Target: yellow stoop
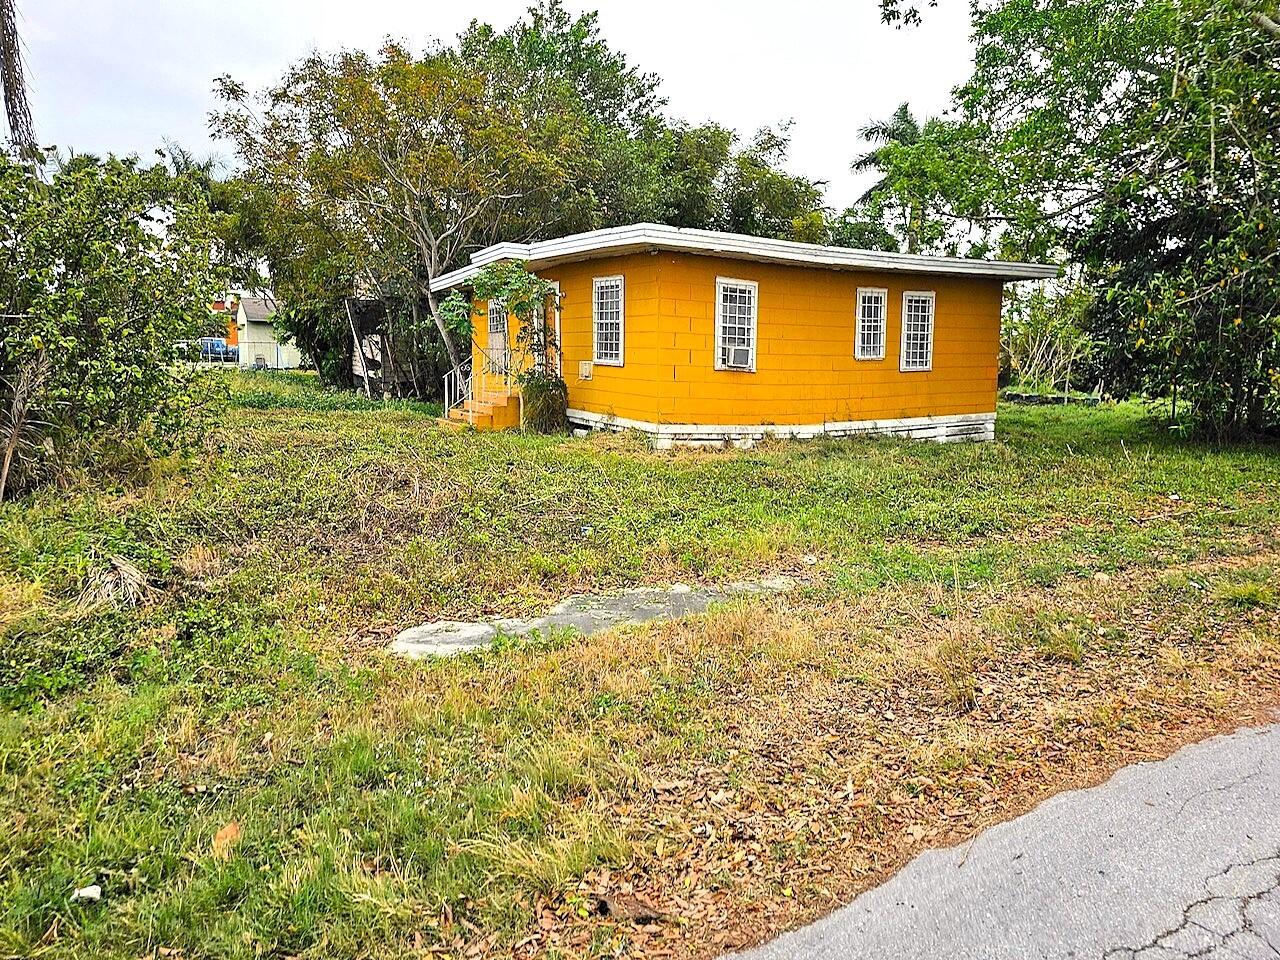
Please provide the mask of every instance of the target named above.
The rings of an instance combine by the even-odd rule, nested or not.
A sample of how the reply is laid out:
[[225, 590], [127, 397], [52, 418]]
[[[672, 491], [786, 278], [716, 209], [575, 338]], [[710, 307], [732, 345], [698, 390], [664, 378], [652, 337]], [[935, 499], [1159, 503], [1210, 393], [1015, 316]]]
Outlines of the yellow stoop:
[[479, 430], [499, 430], [517, 428], [519, 424], [519, 397], [512, 394], [495, 394], [491, 393], [480, 396], [473, 396], [457, 407], [449, 411], [447, 418], [443, 418], [443, 422], [449, 425], [470, 425]]

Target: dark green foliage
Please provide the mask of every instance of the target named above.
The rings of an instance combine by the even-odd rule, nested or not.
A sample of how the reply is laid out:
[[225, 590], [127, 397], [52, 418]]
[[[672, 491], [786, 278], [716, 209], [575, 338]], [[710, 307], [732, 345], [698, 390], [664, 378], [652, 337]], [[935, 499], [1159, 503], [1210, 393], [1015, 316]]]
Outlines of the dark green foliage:
[[843, 213], [833, 217], [828, 224], [830, 244], [860, 249], [900, 252], [900, 242], [891, 229], [885, 224], [883, 210], [876, 201], [872, 200], [847, 209]]
[[44, 472], [101, 449], [137, 441], [154, 450], [164, 450], [191, 439], [202, 397], [194, 372], [178, 361], [178, 342], [192, 340], [208, 325], [209, 305], [220, 285], [211, 261], [213, 237], [209, 211], [198, 185], [159, 166], [144, 170], [133, 160], [76, 157], [56, 164], [47, 183], [25, 165], [0, 156], [0, 245], [9, 252], [0, 267], [0, 421], [1, 492], [28, 485]]
[[[1141, 391], [1171, 410], [1178, 429], [1193, 429], [1217, 438], [1258, 434], [1280, 428], [1280, 269], [1280, 36], [1274, 5], [1256, 0], [984, 0], [972, 6], [976, 66], [971, 80], [958, 89], [949, 160], [933, 168], [916, 143], [903, 174], [935, 209], [996, 233], [1004, 254], [1028, 257], [1059, 249], [1085, 268], [1084, 278], [1094, 291], [1089, 330], [1100, 344], [1096, 375], [1109, 389]], [[882, 0], [882, 19], [899, 25], [918, 22], [923, 4]]]
[[567, 413], [567, 387], [562, 377], [542, 372], [532, 372], [521, 381], [521, 394], [523, 405], [524, 426], [534, 432], [548, 434], [565, 432], [568, 428]]
[[994, 164], [1009, 173], [1005, 187], [991, 189], [991, 201], [1018, 234], [1064, 243], [1096, 291], [1091, 316], [1092, 332], [1101, 343], [1099, 375], [1109, 388], [1137, 389], [1174, 407], [1181, 424], [1219, 438], [1258, 433], [1280, 424], [1280, 274], [1275, 261], [1280, 232], [1280, 40], [1259, 25], [1256, 4], [1239, 0], [1096, 0], [1070, 4], [1008, 0], [981, 6], [975, 16], [977, 70], [959, 97], [965, 114], [987, 130]]

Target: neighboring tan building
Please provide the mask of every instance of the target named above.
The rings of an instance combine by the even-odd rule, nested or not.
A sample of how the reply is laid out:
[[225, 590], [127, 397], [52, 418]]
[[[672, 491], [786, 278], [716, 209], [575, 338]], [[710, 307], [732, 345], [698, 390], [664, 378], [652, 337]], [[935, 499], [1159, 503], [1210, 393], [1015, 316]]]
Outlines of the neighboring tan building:
[[236, 338], [228, 338], [230, 343], [237, 343], [239, 351], [239, 365], [243, 367], [275, 370], [296, 369], [302, 365], [302, 356], [297, 347], [287, 340], [282, 342], [278, 337], [271, 319], [275, 312], [274, 304], [265, 299], [253, 297], [242, 297], [238, 304], [236, 318]]
[[[640, 223], [529, 244], [501, 243], [476, 253], [468, 266], [436, 279], [433, 291], [464, 287], [487, 263], [522, 259], [537, 275], [557, 283], [561, 298], [549, 321], [560, 349], [551, 360], [567, 382], [570, 422], [583, 427], [642, 430], [659, 443], [741, 441], [770, 435], [804, 437], [874, 432], [940, 440], [994, 438], [1002, 288], [1007, 281], [1055, 277], [1056, 266], [874, 252]], [[450, 418], [490, 429], [518, 423], [518, 402], [510, 378], [500, 374], [515, 334], [500, 304], [482, 305], [482, 319], [475, 327], [471, 378], [458, 371], [445, 381]]]

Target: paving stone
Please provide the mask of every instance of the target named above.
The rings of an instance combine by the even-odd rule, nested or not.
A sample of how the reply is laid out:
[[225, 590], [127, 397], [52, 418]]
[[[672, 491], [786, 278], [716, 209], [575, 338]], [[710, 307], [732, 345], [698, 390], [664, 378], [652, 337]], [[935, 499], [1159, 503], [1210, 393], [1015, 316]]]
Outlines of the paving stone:
[[608, 594], [573, 595], [553, 607], [543, 616], [529, 619], [501, 618], [483, 622], [439, 621], [409, 628], [397, 635], [388, 646], [389, 653], [410, 658], [453, 655], [486, 647], [500, 634], [522, 636], [566, 630], [588, 635], [613, 627], [659, 620], [677, 619], [704, 611], [713, 604], [742, 596], [781, 593], [793, 587], [796, 582], [789, 578], [774, 578], [757, 581], [735, 582], [716, 587], [694, 587], [684, 584], [675, 584], [666, 588], [636, 588]]
[[390, 644], [389, 652], [414, 658], [430, 656], [449, 656], [487, 646], [497, 635], [497, 629], [491, 624], [447, 620], [425, 624], [402, 631]]

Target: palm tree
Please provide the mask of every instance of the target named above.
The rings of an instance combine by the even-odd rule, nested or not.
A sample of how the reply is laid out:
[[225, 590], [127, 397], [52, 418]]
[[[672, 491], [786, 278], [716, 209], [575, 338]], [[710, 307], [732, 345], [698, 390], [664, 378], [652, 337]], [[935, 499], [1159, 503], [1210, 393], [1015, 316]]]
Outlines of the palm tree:
[[27, 157], [32, 156], [36, 150], [35, 137], [29, 104], [16, 19], [16, 0], [0, 0], [0, 85], [3, 89], [4, 106], [11, 139], [21, 154]]
[[[903, 102], [888, 121], [875, 121], [863, 126], [858, 132], [861, 138], [878, 146], [854, 160], [850, 167], [855, 172], [865, 172], [871, 170], [883, 171], [882, 148], [891, 144], [912, 145], [920, 139], [921, 127], [912, 114], [908, 103]], [[859, 202], [868, 200], [873, 194], [887, 187], [885, 180], [881, 179], [864, 193]]]
[[[882, 177], [859, 198], [860, 205], [882, 197], [893, 189], [893, 185], [884, 174], [887, 168], [885, 149], [891, 146], [912, 146], [920, 140], [923, 130], [911, 111], [908, 103], [903, 102], [894, 112], [889, 120], [872, 122], [859, 129], [860, 137], [876, 146], [853, 161], [850, 168], [855, 172], [878, 171]], [[903, 231], [906, 236], [908, 253], [916, 253], [919, 247], [921, 228], [924, 216], [923, 203], [903, 202]]]

